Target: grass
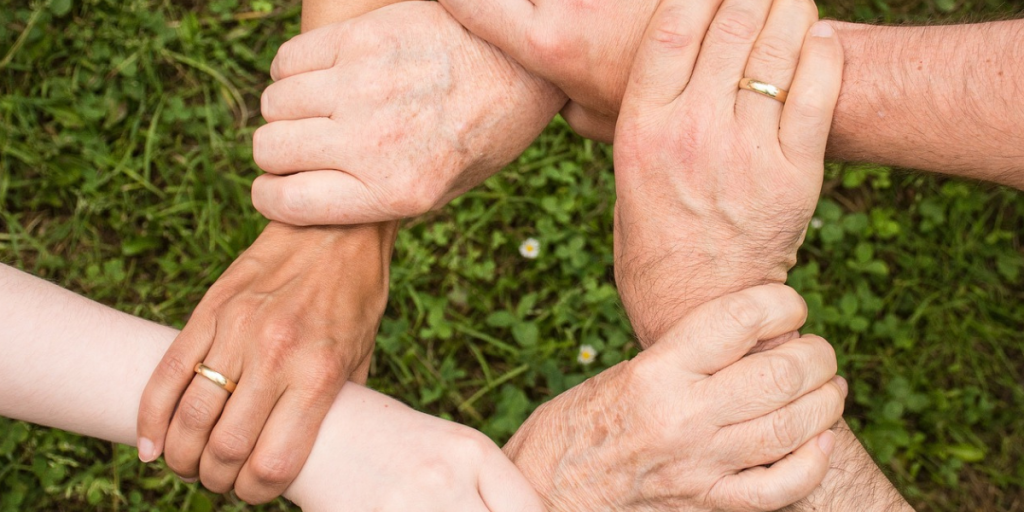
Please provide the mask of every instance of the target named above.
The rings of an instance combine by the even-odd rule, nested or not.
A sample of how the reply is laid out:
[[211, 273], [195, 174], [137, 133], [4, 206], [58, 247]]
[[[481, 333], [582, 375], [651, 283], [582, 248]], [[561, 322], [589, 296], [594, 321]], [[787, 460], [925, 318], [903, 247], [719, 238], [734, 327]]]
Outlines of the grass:
[[[0, 12], [0, 259], [125, 311], [178, 326], [228, 263], [257, 236], [264, 223], [248, 202], [248, 183], [257, 172], [251, 160], [250, 135], [258, 124], [258, 96], [277, 45], [298, 31], [299, 5], [264, 1], [70, 0], [3, 2]], [[853, 383], [847, 416], [866, 444], [916, 507], [929, 510], [1024, 510], [1024, 264], [1020, 237], [1024, 223], [1024, 196], [1001, 188], [874, 166], [831, 165], [815, 223], [791, 279], [813, 308], [808, 330], [824, 335], [837, 346], [842, 373]], [[612, 282], [611, 224], [614, 185], [609, 148], [579, 139], [557, 120], [511, 168], [438, 213], [408, 223], [400, 235], [394, 263], [390, 305], [379, 338], [371, 384], [420, 409], [480, 428], [501, 442], [538, 403], [636, 352]], [[163, 468], [138, 464], [132, 449], [0, 418], [0, 510], [238, 510], [245, 504], [179, 481]], [[943, 0], [830, 0], [821, 10], [840, 19], [899, 21], [982, 19], [1021, 11], [1021, 4]], [[539, 259], [523, 260], [516, 247], [529, 236], [543, 243]], [[596, 346], [599, 360], [589, 367], [575, 362], [580, 344]], [[261, 510], [289, 509], [282, 501]]]

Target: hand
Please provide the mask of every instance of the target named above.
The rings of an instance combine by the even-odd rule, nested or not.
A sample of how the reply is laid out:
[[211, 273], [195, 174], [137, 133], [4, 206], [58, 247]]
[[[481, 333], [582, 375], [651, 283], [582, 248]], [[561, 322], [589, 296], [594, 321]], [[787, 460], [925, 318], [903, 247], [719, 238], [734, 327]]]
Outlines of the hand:
[[[664, 0], [653, 20], [638, 55], [617, 128], [615, 155], [617, 202], [615, 216], [615, 273], [624, 304], [641, 342], [654, 340], [695, 305], [729, 292], [760, 284], [785, 281], [787, 270], [793, 266], [820, 192], [826, 141], [841, 83], [843, 58], [840, 42], [827, 24], [817, 22], [817, 12], [812, 3], [795, 0], [725, 0], [700, 46], [691, 35], [704, 33], [703, 25], [685, 11], [692, 5], [685, 0]], [[790, 91], [786, 104], [738, 87], [742, 77], [752, 77]]]
[[827, 473], [834, 437], [827, 429], [841, 418], [847, 383], [836, 375], [835, 353], [825, 340], [811, 335], [792, 340], [772, 350], [746, 355], [756, 343], [799, 328], [806, 318], [806, 305], [796, 292], [779, 284], [748, 289], [704, 304], [672, 328], [661, 341], [632, 360], [613, 367], [538, 408], [504, 449], [546, 501], [551, 511], [634, 511], [775, 510], [809, 495]]
[[401, 2], [354, 19], [303, 34], [282, 45], [271, 69], [276, 82], [263, 93], [262, 112], [268, 123], [254, 134], [254, 159], [266, 173], [253, 183], [253, 205], [268, 218], [296, 225], [365, 223], [411, 217], [442, 205], [493, 175], [522, 152], [544, 128], [566, 99], [552, 85], [533, 77], [498, 50], [470, 34], [435, 2]]
[[[184, 479], [200, 477], [205, 487], [219, 493], [234, 488], [239, 497], [251, 503], [265, 502], [279, 495], [294, 479], [310, 451], [319, 425], [345, 380], [365, 381], [369, 359], [387, 296], [388, 269], [395, 226], [297, 228], [272, 222], [209, 290], [156, 369], [143, 394], [138, 421], [140, 458], [153, 461], [163, 450], [168, 466]], [[239, 385], [229, 401], [227, 392], [208, 380], [193, 373], [194, 364], [201, 362]]]
[[[643, 34], [658, 4], [658, 0], [591, 0], [586, 2], [563, 0], [440, 0], [441, 4], [461, 23], [472, 32], [501, 49], [531, 72], [558, 86], [571, 100], [562, 111], [562, 115], [580, 135], [607, 142], [612, 142], [615, 124], [633, 60]], [[696, 0], [685, 6], [685, 14], [696, 24], [709, 22], [721, 0]], [[688, 35], [699, 45], [703, 32]]]
[[427, 512], [544, 512], [542, 502], [523, 476], [490, 439], [475, 430], [417, 412], [390, 398], [354, 384], [346, 384], [326, 419], [307, 463], [287, 495], [306, 512], [334, 511]]

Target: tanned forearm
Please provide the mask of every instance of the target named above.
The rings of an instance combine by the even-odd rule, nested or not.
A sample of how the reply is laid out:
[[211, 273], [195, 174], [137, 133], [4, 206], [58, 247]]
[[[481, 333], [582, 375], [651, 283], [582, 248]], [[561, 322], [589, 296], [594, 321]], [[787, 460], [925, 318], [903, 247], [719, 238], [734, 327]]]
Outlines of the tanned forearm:
[[842, 92], [835, 114], [829, 145], [829, 156], [839, 160], [866, 161], [935, 172], [998, 183], [1024, 190], [1024, 65], [1024, 20], [980, 24], [921, 27], [887, 27], [834, 22], [845, 50], [846, 62]]

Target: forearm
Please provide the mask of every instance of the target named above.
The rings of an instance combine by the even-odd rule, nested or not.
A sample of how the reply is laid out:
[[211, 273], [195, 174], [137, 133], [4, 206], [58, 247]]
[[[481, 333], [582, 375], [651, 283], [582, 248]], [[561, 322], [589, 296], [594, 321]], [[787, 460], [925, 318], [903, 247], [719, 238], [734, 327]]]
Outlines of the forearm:
[[846, 56], [843, 88], [835, 114], [829, 144], [829, 156], [840, 160], [866, 161], [943, 173], [1024, 188], [1024, 67], [1020, 64], [1024, 59], [1024, 20], [980, 24], [921, 27], [887, 27], [835, 22]]
[[[138, 404], [147, 379], [178, 331], [113, 310], [49, 283], [0, 264], [0, 347], [4, 355], [0, 360], [0, 415], [62, 429], [123, 444], [135, 444]], [[337, 398], [320, 429], [321, 433], [305, 467], [285, 496], [299, 503], [316, 499], [322, 480], [317, 473], [344, 471], [333, 460], [332, 453], [358, 433], [352, 418], [366, 419], [393, 413], [406, 408], [390, 398], [354, 384], [347, 384]]]
[[833, 430], [836, 434], [836, 443], [832, 458], [831, 469], [820, 486], [806, 499], [784, 509], [787, 512], [913, 512], [912, 508], [889, 481], [851, 431], [845, 421], [841, 421]]

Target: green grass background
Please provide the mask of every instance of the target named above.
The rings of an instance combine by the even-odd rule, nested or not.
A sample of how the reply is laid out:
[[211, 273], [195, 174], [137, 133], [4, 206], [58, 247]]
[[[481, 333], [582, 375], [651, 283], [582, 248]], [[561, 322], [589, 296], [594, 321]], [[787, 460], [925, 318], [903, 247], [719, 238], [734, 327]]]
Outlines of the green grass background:
[[[227, 0], [0, 0], [0, 259], [132, 314], [180, 327], [210, 284], [265, 225], [249, 202], [248, 185], [257, 171], [251, 160], [251, 133], [261, 123], [257, 102], [276, 48], [298, 30], [299, 3]], [[1024, 325], [1021, 232], [1024, 227], [1024, 196], [992, 186], [873, 166], [830, 165], [818, 213], [790, 282], [807, 297], [812, 312], [807, 330], [825, 335], [837, 347], [841, 371], [853, 385], [846, 414], [859, 435], [915, 506], [929, 510], [1024, 510]], [[513, 166], [444, 210], [406, 224], [395, 254], [390, 304], [379, 338], [371, 384], [420, 409], [477, 427], [502, 442], [537, 404], [636, 352], [611, 276], [613, 181], [610, 148], [579, 139], [558, 119]], [[140, 465], [133, 449], [0, 418], [0, 510], [237, 510], [245, 504], [180, 482], [161, 465]], [[822, 14], [848, 20], [945, 22], [1019, 15], [1024, 4], [961, 0], [826, 0]], [[542, 241], [539, 259], [522, 259], [516, 248], [528, 236]], [[580, 344], [591, 344], [601, 352], [596, 363], [585, 368], [575, 361]], [[289, 509], [280, 501], [262, 510]]]

